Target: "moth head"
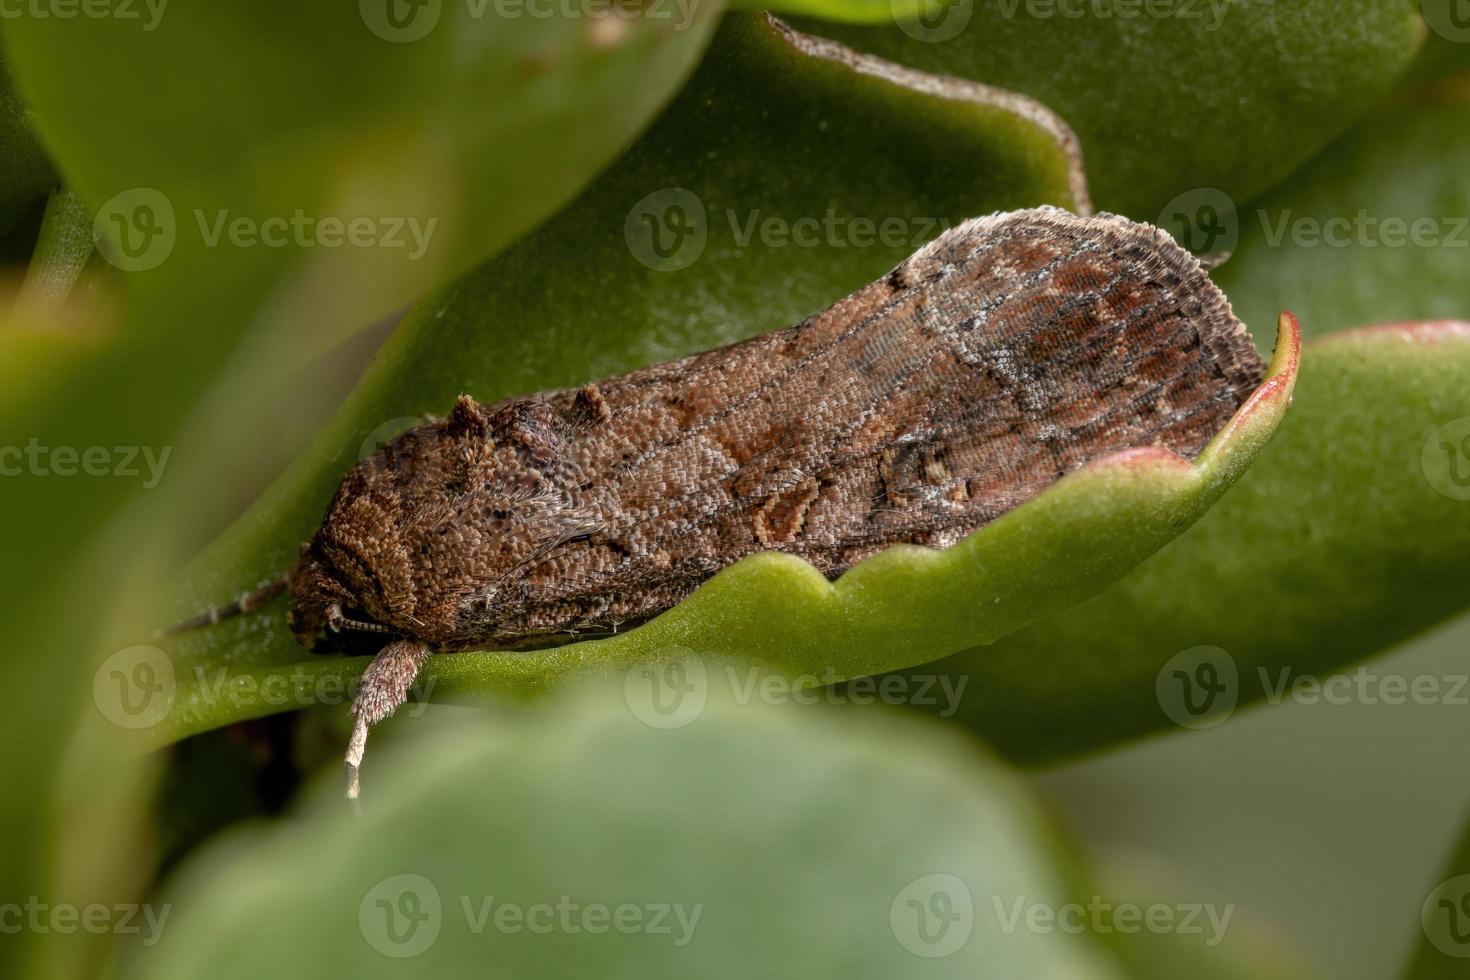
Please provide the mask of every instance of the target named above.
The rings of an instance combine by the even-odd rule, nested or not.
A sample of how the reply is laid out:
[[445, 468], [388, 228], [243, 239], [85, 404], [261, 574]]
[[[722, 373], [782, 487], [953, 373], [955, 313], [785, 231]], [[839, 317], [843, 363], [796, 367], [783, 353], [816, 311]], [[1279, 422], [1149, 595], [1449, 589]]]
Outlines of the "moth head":
[[398, 632], [375, 618], [362, 597], [366, 593], [357, 577], [344, 574], [322, 550], [316, 538], [303, 546], [301, 558], [290, 577], [290, 586], [294, 602], [287, 614], [287, 622], [301, 645], [309, 650], [326, 649], [344, 651], [363, 645], [365, 652], [382, 645], [382, 635]]
[[452, 641], [460, 604], [512, 566], [527, 541], [513, 532], [518, 526], [546, 524], [546, 475], [558, 461], [560, 417], [544, 402], [521, 398], [487, 409], [462, 395], [450, 416], [407, 431], [358, 463], [344, 478], [317, 533], [305, 544], [290, 583], [295, 602], [288, 621], [302, 646], [335, 650], [383, 640], [379, 633], [410, 637], [434, 644]]

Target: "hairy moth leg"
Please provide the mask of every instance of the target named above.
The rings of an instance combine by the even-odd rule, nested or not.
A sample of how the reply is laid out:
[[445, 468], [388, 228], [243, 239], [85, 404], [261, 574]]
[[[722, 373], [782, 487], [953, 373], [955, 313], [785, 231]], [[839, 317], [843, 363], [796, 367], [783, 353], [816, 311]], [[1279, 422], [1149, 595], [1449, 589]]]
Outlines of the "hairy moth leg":
[[359, 794], [359, 770], [364, 754], [369, 727], [392, 714], [407, 698], [408, 693], [421, 667], [431, 654], [429, 648], [420, 641], [401, 639], [388, 644], [376, 655], [363, 674], [361, 686], [351, 708], [356, 720], [345, 757], [347, 786], [346, 797], [356, 799]]

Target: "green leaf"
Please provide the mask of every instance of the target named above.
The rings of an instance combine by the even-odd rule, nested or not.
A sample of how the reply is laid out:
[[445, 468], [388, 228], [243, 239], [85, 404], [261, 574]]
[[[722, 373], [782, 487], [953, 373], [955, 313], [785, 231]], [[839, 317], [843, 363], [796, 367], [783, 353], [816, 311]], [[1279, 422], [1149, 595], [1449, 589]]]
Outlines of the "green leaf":
[[1134, 980], [1283, 980], [1312, 976], [1296, 951], [1284, 946], [1273, 930], [1250, 918], [1250, 910], [1181, 876], [1178, 871], [1135, 853], [1094, 855], [1091, 869], [1105, 903], [1097, 910], [1095, 931], [1106, 940]]
[[768, 11], [782, 15], [816, 17], [831, 21], [860, 24], [890, 23], [896, 19], [912, 20], [923, 14], [926, 0], [777, 0], [767, 3], [756, 0], [733, 0], [730, 5], [732, 9], [743, 9], [753, 11]]
[[1460, 840], [1456, 851], [1435, 881], [1428, 885], [1424, 902], [1419, 910], [1417, 938], [1414, 952], [1403, 980], [1464, 980], [1470, 976], [1470, 832]]
[[[798, 250], [753, 240], [742, 247], [732, 242], [747, 214], [793, 220], [812, 215], [890, 217], [932, 214], [963, 214], [1026, 202], [1021, 195], [1062, 193], [1075, 177], [1051, 132], [1008, 108], [930, 94], [800, 47], [803, 42], [756, 18], [732, 19], [688, 90], [644, 142], [557, 221], [410, 317], [318, 447], [195, 565], [181, 612], [220, 602], [289, 562], [366, 435], [390, 419], [445, 406], [463, 389], [484, 399], [574, 383], [788, 324], [880, 275], [918, 243], [904, 239], [888, 249], [824, 247]], [[584, 672], [619, 672], [654, 658], [700, 653], [727, 656], [817, 680], [856, 676], [932, 660], [977, 641], [987, 641], [1093, 593], [1157, 548], [1206, 509], [1266, 440], [1289, 394], [1294, 348], [1287, 342], [1273, 382], [1193, 468], [1168, 453], [1141, 452], [1101, 462], [944, 554], [918, 548], [893, 549], [831, 585], [807, 564], [778, 554], [759, 555], [725, 572], [676, 609], [624, 636], [533, 653], [460, 654], [432, 659], [424, 674], [439, 696], [468, 692], [527, 695]], [[338, 691], [360, 673], [365, 661], [309, 656], [284, 631], [278, 606], [180, 639], [174, 658], [179, 698], [154, 734], [168, 739], [316, 700], [322, 684]], [[663, 273], [644, 268], [623, 232], [628, 214], [663, 182], [680, 187], [709, 217], [703, 255], [684, 269]], [[840, 163], [860, 145], [888, 147], [845, 186]], [[828, 136], [795, 161], [787, 134], [823, 127]], [[1034, 183], [1035, 157], [1050, 152], [1049, 183]], [[753, 89], [762, 96], [730, 101], [723, 93]], [[945, 133], [942, 145], [918, 140], [925, 130]], [[939, 176], [976, 173], [964, 186]], [[271, 685], [291, 688], [290, 696], [269, 696]]]
[[1465, 272], [1470, 249], [1470, 92], [1408, 97], [1375, 114], [1274, 192], [1239, 214], [1240, 242], [1237, 252], [1215, 276], [1246, 324], [1265, 312], [1289, 307], [1300, 316], [1309, 335], [1376, 323], [1423, 321], [1470, 316], [1470, 279]]
[[[1009, 757], [1034, 764], [1178, 724], [1210, 726], [1226, 719], [1231, 708], [1262, 697], [1282, 676], [1322, 675], [1390, 646], [1466, 608], [1465, 557], [1470, 551], [1470, 505], [1458, 480], [1470, 476], [1470, 458], [1454, 459], [1470, 429], [1470, 325], [1431, 324], [1347, 332], [1307, 344], [1293, 406], [1276, 436], [1235, 488], [1193, 527], [1100, 596], [992, 645], [967, 651], [929, 669], [969, 678], [957, 718]], [[1217, 689], [1215, 696], [1184, 685], [1205, 681]], [[1188, 694], [1202, 710], [1197, 716], [1181, 700]]]
[[1099, 3], [1056, 0], [957, 0], [929, 5], [930, 17], [886, 28], [805, 23], [801, 26], [886, 58], [935, 73], [967, 78], [1025, 92], [1059, 112], [1079, 133], [1099, 206], [1152, 221], [1176, 195], [1211, 186], [1241, 201], [1248, 200], [1287, 176], [1383, 97], [1412, 58], [1425, 32], [1416, 6], [1400, 0], [1300, 0], [1290, 3]]
[[[414, 4], [401, 24], [387, 3], [305, 5], [276, 1], [237, 6], [160, 5], [139, 18], [34, 19], [7, 26], [11, 55], [68, 182], [95, 206], [129, 187], [155, 187], [173, 202], [179, 249], [207, 247], [218, 212], [258, 221], [301, 211], [308, 220], [355, 217], [436, 220], [423, 262], [457, 272], [489, 256], [565, 203], [647, 123], [692, 68], [718, 19], [719, 3], [670, 4], [602, 16], [548, 16], [524, 5]], [[301, 257], [327, 241], [303, 245], [293, 230], [287, 246], [255, 246], [256, 251]]]
[[57, 178], [51, 163], [34, 132], [28, 111], [15, 89], [4, 61], [0, 59], [0, 174], [4, 178], [0, 185], [0, 235], [8, 231], [26, 208], [42, 198], [56, 183]]
[[91, 217], [84, 203], [72, 192], [58, 187], [48, 201], [34, 253], [16, 299], [16, 307], [19, 315], [58, 308], [63, 305], [94, 254]]
[[[1004, 924], [1015, 903], [1051, 910], [1085, 898], [1040, 813], [1013, 778], [968, 745], [934, 728], [893, 716], [844, 716], [836, 711], [747, 705], [713, 697], [662, 731], [636, 720], [620, 692], [603, 690], [503, 724], [422, 718], [384, 756], [360, 816], [347, 812], [335, 778], [310, 795], [296, 819], [237, 836], [195, 859], [166, 898], [175, 912], [157, 946], [136, 951], [127, 974], [232, 977], [399, 974], [535, 977], [786, 976], [1119, 977], [1105, 953], [1084, 935]], [[679, 905], [662, 934], [628, 920], [623, 932], [582, 916], [632, 903], [651, 927], [650, 905]], [[568, 911], [532, 912], [531, 905], [560, 902]]]
[[1459, 0], [1422, 0], [1422, 9], [1429, 30], [1427, 40], [1408, 75], [1409, 80], [1418, 82], [1450, 76], [1470, 70], [1470, 26], [1457, 4]]

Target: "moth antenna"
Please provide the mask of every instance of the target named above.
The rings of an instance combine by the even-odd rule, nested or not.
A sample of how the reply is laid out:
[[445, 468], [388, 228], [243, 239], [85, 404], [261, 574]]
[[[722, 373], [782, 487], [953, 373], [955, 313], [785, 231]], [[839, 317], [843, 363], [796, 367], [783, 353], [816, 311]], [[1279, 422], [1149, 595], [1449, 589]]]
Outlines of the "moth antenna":
[[222, 621], [253, 610], [279, 595], [287, 589], [289, 582], [289, 572], [283, 572], [254, 590], [243, 594], [228, 604], [212, 607], [206, 611], [172, 626], [158, 631], [155, 636], [161, 638], [175, 635], [218, 623]]
[[352, 707], [355, 720], [345, 757], [346, 779], [346, 798], [356, 801], [360, 792], [359, 774], [370, 726], [391, 715], [405, 701], [421, 667], [430, 655], [430, 649], [421, 642], [405, 639], [395, 641], [382, 648], [364, 671], [360, 687]]

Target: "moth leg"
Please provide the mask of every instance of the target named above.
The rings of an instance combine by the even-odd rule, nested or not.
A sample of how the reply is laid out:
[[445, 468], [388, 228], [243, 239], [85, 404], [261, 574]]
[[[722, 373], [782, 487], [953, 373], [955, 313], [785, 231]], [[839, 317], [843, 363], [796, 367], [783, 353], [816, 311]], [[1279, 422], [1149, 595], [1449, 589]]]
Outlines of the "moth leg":
[[347, 798], [356, 799], [359, 794], [359, 770], [364, 754], [369, 727], [392, 714], [407, 698], [408, 693], [420, 669], [431, 653], [428, 647], [419, 641], [399, 639], [382, 648], [364, 672], [360, 688], [352, 706], [355, 722], [345, 757]]

